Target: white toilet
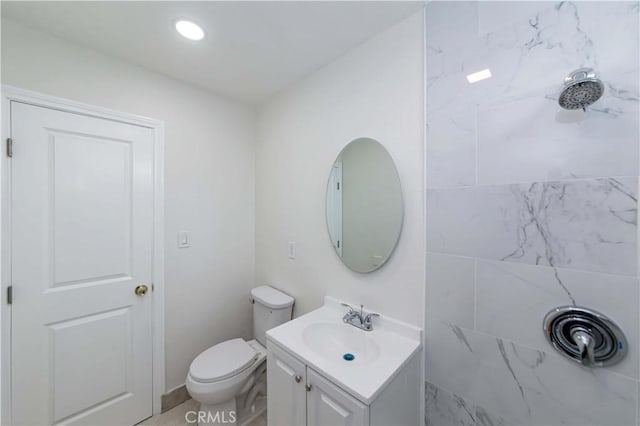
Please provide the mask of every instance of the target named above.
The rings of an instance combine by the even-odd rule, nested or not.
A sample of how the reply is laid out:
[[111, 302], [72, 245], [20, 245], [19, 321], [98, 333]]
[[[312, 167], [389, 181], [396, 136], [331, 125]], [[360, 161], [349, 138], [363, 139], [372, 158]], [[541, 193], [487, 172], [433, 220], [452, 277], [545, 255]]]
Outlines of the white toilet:
[[263, 286], [252, 289], [253, 317], [255, 340], [246, 341], [239, 338], [228, 340], [213, 346], [196, 357], [191, 364], [186, 381], [186, 388], [193, 399], [202, 404], [198, 414], [198, 424], [234, 424], [243, 425], [248, 423], [264, 412], [266, 406], [266, 331], [290, 320], [292, 316], [293, 298], [269, 286]]

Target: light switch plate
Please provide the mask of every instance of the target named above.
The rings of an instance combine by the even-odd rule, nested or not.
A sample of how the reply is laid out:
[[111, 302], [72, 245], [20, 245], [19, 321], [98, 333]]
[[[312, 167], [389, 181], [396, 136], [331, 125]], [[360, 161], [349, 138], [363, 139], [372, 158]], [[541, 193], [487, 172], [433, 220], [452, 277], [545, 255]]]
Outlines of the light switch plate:
[[296, 259], [296, 243], [294, 242], [288, 242], [288, 258], [293, 260]]
[[190, 247], [189, 236], [189, 235], [188, 231], [179, 231], [178, 234], [178, 248], [186, 248]]

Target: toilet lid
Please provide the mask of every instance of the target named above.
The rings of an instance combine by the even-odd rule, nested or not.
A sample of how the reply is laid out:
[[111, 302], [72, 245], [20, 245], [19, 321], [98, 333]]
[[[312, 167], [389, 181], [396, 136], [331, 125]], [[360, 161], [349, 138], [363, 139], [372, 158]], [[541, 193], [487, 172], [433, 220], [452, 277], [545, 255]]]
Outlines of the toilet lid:
[[189, 372], [193, 379], [200, 382], [211, 382], [221, 380], [234, 375], [243, 370], [252, 363], [258, 353], [246, 342], [240, 338], [236, 338], [218, 344], [206, 350], [196, 357], [191, 364]]

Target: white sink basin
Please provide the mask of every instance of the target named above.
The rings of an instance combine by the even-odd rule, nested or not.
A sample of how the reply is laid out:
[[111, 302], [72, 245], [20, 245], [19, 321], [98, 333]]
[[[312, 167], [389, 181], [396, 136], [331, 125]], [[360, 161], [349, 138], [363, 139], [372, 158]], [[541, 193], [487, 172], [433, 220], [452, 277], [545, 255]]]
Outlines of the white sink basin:
[[[336, 299], [325, 297], [325, 303], [321, 308], [267, 331], [267, 346], [276, 345], [284, 349], [366, 404], [370, 404], [384, 387], [408, 361], [417, 354], [421, 347], [421, 329], [384, 316], [374, 319], [373, 331], [364, 331], [342, 321], [345, 310]], [[353, 361], [347, 361], [343, 357], [347, 353], [354, 355]]]
[[[369, 364], [378, 359], [380, 352], [380, 348], [374, 339], [370, 336], [368, 332], [344, 323], [318, 322], [306, 325], [302, 331], [302, 339], [304, 343], [311, 350], [320, 356], [330, 361], [356, 364], [360, 365]], [[344, 359], [344, 354], [351, 354], [355, 357], [350, 361]]]

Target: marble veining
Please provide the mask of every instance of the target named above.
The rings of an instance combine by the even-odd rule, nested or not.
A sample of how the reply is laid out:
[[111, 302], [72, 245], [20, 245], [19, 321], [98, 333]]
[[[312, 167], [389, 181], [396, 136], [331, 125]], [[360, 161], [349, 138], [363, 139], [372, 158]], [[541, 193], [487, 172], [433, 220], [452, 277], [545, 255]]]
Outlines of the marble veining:
[[[478, 105], [534, 89], [560, 85], [562, 78], [569, 72], [581, 66], [595, 67], [610, 77], [638, 68], [638, 9], [634, 2], [559, 2], [555, 3], [515, 2], [511, 3], [495, 2], [464, 2], [456, 7], [455, 13], [463, 16], [459, 27], [452, 25], [449, 29], [438, 27], [427, 35], [427, 87], [433, 91], [427, 98], [428, 112], [444, 108], [460, 108], [470, 101]], [[458, 78], [481, 68], [482, 64], [498, 70], [482, 89], [466, 85]], [[615, 24], [617, 31], [616, 36], [625, 41], [624, 45], [612, 45], [611, 28]]]
[[516, 423], [509, 422], [499, 416], [495, 416], [489, 413], [483, 408], [479, 406], [476, 406], [476, 413], [475, 411], [476, 419], [476, 426], [504, 426], [512, 424]]
[[526, 358], [522, 357], [518, 354], [517, 346], [513, 342], [509, 344], [511, 345], [512, 350], [514, 354], [520, 361], [524, 363], [530, 368], [534, 369], [541, 365], [545, 361], [546, 357], [546, 353], [541, 351], [536, 351], [537, 355], [533, 362], [529, 362]]
[[464, 426], [471, 426], [475, 425], [475, 419], [474, 414], [475, 408], [472, 404], [460, 397], [440, 389], [427, 382], [425, 386], [425, 394], [426, 398], [425, 405], [425, 424], [428, 426], [451, 426], [455, 425]]
[[[597, 56], [592, 38], [582, 29], [580, 15], [575, 3], [563, 1], [555, 4], [553, 8], [536, 14], [533, 18], [529, 19], [528, 23], [534, 33], [528, 41], [523, 44], [527, 51], [539, 46], [549, 50], [554, 48], [565, 49], [566, 39], [558, 37], [556, 37], [557, 33], [567, 29], [567, 27], [574, 31], [573, 46], [567, 46], [580, 52], [585, 62], [589, 63], [593, 63], [594, 67], [598, 65]], [[541, 22], [541, 14], [543, 21], [547, 21], [545, 18], [557, 19], [559, 25], [549, 25], [545, 22]], [[562, 52], [566, 55], [572, 52]]]
[[[631, 2], [569, 2], [555, 3], [515, 2], [461, 2], [449, 8], [457, 19], [446, 28], [436, 22], [437, 13], [427, 14], [428, 28], [436, 26], [427, 36], [427, 187], [439, 187], [550, 181], [564, 179], [638, 175], [638, 152], [640, 99], [638, 14]], [[603, 97], [585, 112], [562, 110], [557, 103], [563, 79], [570, 72], [581, 66], [595, 67], [606, 87]], [[467, 84], [465, 74], [485, 68], [492, 69], [493, 78], [474, 84]], [[468, 131], [474, 123], [477, 114], [477, 134]], [[431, 9], [448, 8], [447, 2]], [[477, 152], [477, 164], [470, 156]]]
[[452, 331], [456, 336], [467, 348], [470, 352], [473, 352], [473, 350], [461, 328], [454, 324], [448, 324]]
[[[499, 260], [512, 260], [528, 258], [537, 265], [544, 264], [552, 267], [572, 265], [573, 261], [571, 250], [567, 244], [571, 239], [559, 237], [562, 228], [556, 225], [571, 225], [573, 221], [591, 222], [591, 215], [608, 214], [607, 227], [595, 227], [591, 230], [585, 229], [584, 243], [593, 246], [598, 245], [605, 248], [609, 245], [622, 245], [630, 242], [624, 233], [632, 233], [635, 237], [637, 224], [637, 198], [634, 191], [624, 185], [620, 180], [613, 178], [604, 178], [582, 184], [584, 193], [592, 192], [596, 195], [595, 199], [581, 199], [582, 194], [574, 193], [574, 205], [568, 204], [572, 201], [567, 196], [568, 191], [575, 189], [572, 184], [561, 182], [536, 183], [526, 186], [514, 184], [510, 187], [521, 207], [516, 217], [516, 248]], [[575, 300], [556, 272], [556, 279], [575, 306]], [[621, 221], [621, 233], [611, 233], [611, 226]], [[594, 204], [594, 200], [605, 204]], [[587, 253], [589, 255], [589, 248], [585, 246]]]
[[[441, 188], [427, 190], [427, 251], [555, 267], [565, 267], [634, 276], [637, 272], [637, 191], [638, 183], [636, 178], [602, 178], [580, 180], [463, 188]], [[574, 299], [558, 275], [557, 284], [564, 289], [568, 299], [574, 304]]]
[[[637, 277], [604, 274], [554, 267], [495, 261], [477, 261], [476, 272], [477, 287], [476, 308], [476, 330], [506, 339], [538, 350], [537, 357], [530, 361], [532, 368], [540, 363], [537, 359], [546, 356], [544, 351], [552, 351], [541, 328], [541, 320], [551, 308], [571, 304], [564, 289], [556, 283], [559, 279], [571, 293], [578, 306], [587, 306], [611, 317], [624, 331], [631, 348], [639, 348], [640, 314], [637, 302], [640, 298], [640, 283]], [[634, 379], [639, 379], [639, 352], [633, 349], [621, 363], [606, 368]], [[521, 356], [519, 352], [514, 348], [515, 356]]]
[[425, 385], [425, 425], [430, 426], [499, 426], [514, 425], [518, 423], [509, 421], [488, 411], [484, 408], [447, 391], [439, 388], [428, 382]]
[[[638, 237], [638, 177], [640, 173], [640, 1], [556, 1], [552, 2], [446, 1], [426, 4], [426, 203], [427, 287], [425, 335], [432, 343], [425, 346], [427, 382], [440, 391], [428, 390], [427, 425], [450, 425], [473, 421], [477, 425], [637, 425], [640, 420], [640, 297]], [[588, 306], [612, 317], [624, 330], [631, 350], [621, 363], [606, 368], [586, 369], [556, 353], [543, 336], [541, 320], [550, 309], [564, 305]], [[566, 111], [557, 104], [564, 77], [579, 67], [593, 67], [605, 85], [603, 97], [586, 110]], [[493, 77], [469, 85], [466, 75], [489, 68]], [[455, 403], [460, 398], [473, 410], [470, 415]]]
[[602, 369], [596, 370], [582, 368], [554, 353], [531, 349], [506, 340], [470, 330], [460, 329], [473, 350], [469, 351], [447, 322], [427, 321], [427, 334], [436, 344], [426, 345], [427, 381], [481, 407], [487, 412], [505, 419], [514, 419], [511, 424], [542, 425], [568, 424], [573, 425], [629, 425], [635, 423], [637, 381]]
[[513, 369], [510, 362], [507, 354], [504, 347], [504, 342], [499, 338], [496, 339], [500, 353], [505, 364], [517, 386], [519, 390], [521, 396], [527, 408], [528, 415], [531, 415], [531, 409], [529, 405], [525, 396], [524, 390]]

